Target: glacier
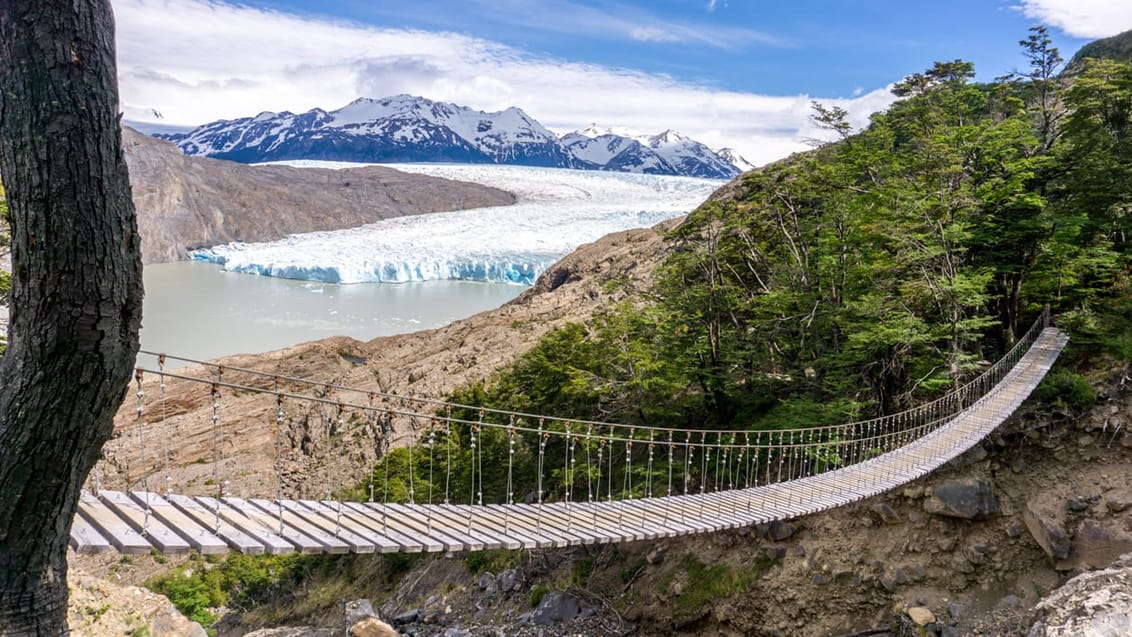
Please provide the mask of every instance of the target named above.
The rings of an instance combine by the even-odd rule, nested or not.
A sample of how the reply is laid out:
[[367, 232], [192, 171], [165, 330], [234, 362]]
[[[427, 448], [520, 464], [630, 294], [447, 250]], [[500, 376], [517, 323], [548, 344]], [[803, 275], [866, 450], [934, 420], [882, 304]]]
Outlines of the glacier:
[[[451, 280], [530, 285], [553, 263], [578, 247], [612, 232], [651, 225], [687, 213], [705, 200], [724, 181], [696, 178], [483, 164], [383, 164], [400, 170], [499, 187], [517, 194], [516, 205], [394, 218], [352, 229], [291, 235], [279, 241], [260, 243], [231, 243], [192, 252], [190, 258], [217, 263], [232, 272], [343, 284]], [[366, 164], [301, 160], [282, 162], [289, 165], [341, 168]]]

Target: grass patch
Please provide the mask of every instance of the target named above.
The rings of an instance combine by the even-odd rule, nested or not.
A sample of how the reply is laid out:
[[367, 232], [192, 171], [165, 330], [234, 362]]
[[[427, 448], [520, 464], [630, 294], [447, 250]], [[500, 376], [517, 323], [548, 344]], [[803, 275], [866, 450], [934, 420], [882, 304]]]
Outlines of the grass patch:
[[530, 605], [536, 608], [548, 592], [550, 592], [550, 588], [544, 585], [540, 584], [533, 587], [530, 594]]
[[706, 565], [693, 555], [683, 555], [680, 561], [678, 568], [671, 573], [667, 583], [669, 587], [675, 579], [681, 576], [685, 579], [679, 593], [675, 595], [673, 610], [676, 617], [688, 617], [700, 614], [716, 599], [724, 598], [749, 591], [774, 561], [769, 559], [760, 559], [747, 569], [736, 569], [723, 564]]
[[590, 577], [593, 571], [594, 562], [592, 557], [587, 556], [576, 561], [573, 566], [571, 572], [571, 585], [579, 587], [585, 587], [588, 583]]

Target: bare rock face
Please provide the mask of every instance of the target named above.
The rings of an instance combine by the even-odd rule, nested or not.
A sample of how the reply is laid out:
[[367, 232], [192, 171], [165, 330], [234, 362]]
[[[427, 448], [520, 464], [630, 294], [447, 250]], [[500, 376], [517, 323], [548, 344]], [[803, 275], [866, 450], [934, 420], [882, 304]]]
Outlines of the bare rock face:
[[68, 575], [68, 626], [72, 634], [90, 637], [130, 635], [135, 634], [161, 635], [168, 637], [208, 637], [201, 625], [187, 619], [177, 611], [166, 597], [135, 586], [123, 586], [73, 570]]
[[159, 263], [186, 259], [188, 250], [236, 241], [255, 242], [278, 240], [290, 234], [350, 228], [398, 216], [512, 204], [516, 200], [512, 194], [494, 188], [372, 166], [337, 170], [270, 165], [258, 166], [184, 155], [172, 144], [123, 127], [123, 141], [137, 214], [144, 263]]
[[1132, 634], [1132, 554], [1128, 554], [1108, 568], [1079, 575], [1051, 593], [1035, 606], [1040, 618], [1027, 633], [1027, 637], [1116, 637]]

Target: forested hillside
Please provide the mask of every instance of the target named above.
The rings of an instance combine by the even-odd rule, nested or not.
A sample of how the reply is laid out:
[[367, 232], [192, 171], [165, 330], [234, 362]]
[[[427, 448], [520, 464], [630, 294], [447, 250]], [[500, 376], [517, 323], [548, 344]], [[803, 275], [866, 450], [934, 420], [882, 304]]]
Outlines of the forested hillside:
[[[816, 104], [813, 115], [834, 140], [735, 180], [666, 235], [660, 267], [642, 275], [650, 260], [628, 235], [587, 255], [588, 268], [566, 260], [519, 301], [560, 306], [606, 303], [594, 317], [556, 329], [489, 379], [456, 390], [451, 398], [470, 407], [447, 414], [471, 423], [507, 416], [478, 411], [479, 406], [623, 423], [744, 430], [799, 427], [891, 413], [933, 397], [975, 377], [1008, 348], [1047, 304], [1074, 340], [1038, 394], [1063, 417], [1093, 403], [1096, 380], [1132, 361], [1132, 305], [1128, 301], [1128, 212], [1132, 195], [1132, 62], [1090, 58], [1069, 71], [1041, 28], [1022, 43], [1026, 70], [989, 84], [973, 83], [974, 68], [962, 60], [940, 63], [897, 84], [900, 101], [860, 131], [850, 130], [844, 111]], [[1122, 468], [1104, 464], [1090, 427], [1108, 427], [1107, 416], [1082, 419], [1081, 428], [1050, 427], [1041, 443], [990, 441], [969, 464], [952, 465], [1001, 486], [1005, 512], [982, 524], [924, 516], [924, 482], [884, 499], [806, 520], [806, 544], [763, 554], [758, 535], [697, 537], [663, 555], [665, 545], [610, 548], [606, 553], [527, 555], [472, 554], [464, 563], [477, 578], [527, 559], [532, 603], [552, 586], [597, 588], [654, 635], [683, 630], [705, 635], [720, 624], [751, 635], [791, 612], [793, 624], [778, 622], [776, 634], [817, 634], [812, 625], [848, 626], [890, 616], [894, 599], [929, 599], [939, 610], [980, 597], [1014, 595], [1015, 578], [1043, 598], [1058, 578], [1022, 525], [1023, 483], [1049, 495], [1063, 514], [1067, 497], [1124, 484]], [[562, 447], [540, 449], [540, 438], [495, 428], [454, 427], [446, 432], [431, 424], [418, 430], [418, 449], [395, 448], [353, 495], [395, 501], [441, 493], [455, 502], [519, 500], [541, 488], [544, 500], [566, 499], [563, 480], [575, 480], [575, 496], [588, 491], [586, 471], [571, 470]], [[287, 589], [298, 599], [248, 614], [249, 626], [276, 611], [304, 617], [341, 603], [342, 590], [390, 590], [412, 561], [392, 558], [380, 570], [367, 563], [233, 557], [216, 569], [183, 568], [150, 584], [191, 613], [213, 606], [255, 606]], [[489, 358], [494, 334], [518, 343], [547, 315], [514, 313], [514, 305], [493, 318], [488, 331], [437, 331], [438, 347], [463, 359]], [[676, 484], [711, 480], [711, 466], [688, 470], [642, 439], [635, 471], [675, 476]], [[433, 359], [432, 366], [359, 367], [356, 373], [379, 378], [378, 369], [398, 369], [397, 379], [451, 378], [464, 362]], [[378, 340], [366, 346], [374, 360], [405, 348], [410, 357], [432, 356], [422, 342]], [[576, 457], [614, 451], [575, 424]], [[646, 480], [625, 480], [619, 466], [603, 478], [645, 496]], [[605, 284], [548, 301], [586, 275]], [[573, 571], [565, 585], [535, 560]], [[307, 349], [290, 361], [306, 368], [320, 355]], [[389, 608], [406, 608], [411, 594], [392, 593]], [[1008, 459], [997, 452], [1008, 447], [1037, 457]], [[396, 585], [427, 580], [424, 567]], [[1069, 475], [1068, 458], [1093, 471]], [[202, 403], [200, 423], [208, 423], [209, 404]], [[332, 582], [322, 588], [294, 582]]]
[[[814, 104], [814, 119], [837, 138], [813, 150], [749, 173], [695, 212], [668, 236], [668, 252], [648, 299], [608, 308], [592, 320], [553, 331], [527, 355], [486, 382], [455, 392], [455, 402], [573, 418], [636, 424], [753, 429], [801, 427], [899, 411], [970, 380], [1004, 352], [1047, 303], [1072, 336], [1078, 364], [1132, 359], [1132, 307], [1128, 302], [1128, 213], [1132, 190], [1132, 62], [1088, 58], [1070, 75], [1060, 74], [1064, 62], [1043, 28], [1035, 28], [1021, 45], [1028, 68], [989, 84], [973, 83], [974, 67], [963, 59], [939, 63], [898, 83], [893, 91], [903, 99], [854, 133], [841, 109]], [[1053, 373], [1042, 390], [1046, 399], [1088, 403], [1092, 390], [1069, 368]]]

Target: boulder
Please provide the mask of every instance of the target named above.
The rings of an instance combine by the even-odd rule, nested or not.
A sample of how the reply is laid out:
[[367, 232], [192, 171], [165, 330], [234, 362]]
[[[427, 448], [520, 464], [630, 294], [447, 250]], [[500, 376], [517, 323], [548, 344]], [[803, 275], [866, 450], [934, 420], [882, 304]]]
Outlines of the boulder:
[[977, 479], [950, 480], [935, 487], [928, 498], [924, 500], [924, 510], [929, 513], [942, 516], [973, 520], [985, 519], [999, 512], [999, 502], [992, 483]]
[[521, 578], [517, 569], [509, 569], [501, 572], [497, 578], [497, 582], [499, 590], [504, 593], [521, 590]]
[[798, 527], [789, 522], [775, 520], [769, 524], [767, 533], [769, 538], [774, 541], [782, 541], [790, 538], [798, 531]]
[[352, 626], [361, 620], [368, 617], [377, 617], [378, 615], [373, 608], [370, 600], [364, 598], [351, 601], [345, 602], [345, 626]]
[[1023, 522], [1033, 538], [1046, 554], [1055, 559], [1064, 559], [1068, 556], [1070, 547], [1070, 540], [1065, 528], [1066, 520], [1066, 511], [1064, 507], [1053, 504], [1056, 500], [1039, 496], [1028, 501], [1023, 511]]
[[165, 635], [171, 637], [207, 637], [208, 633], [196, 622], [190, 621], [174, 609], [158, 611], [151, 620], [152, 634], [157, 635]]
[[420, 619], [421, 613], [421, 609], [417, 608], [395, 616], [391, 620], [394, 625], [401, 625], [414, 623]]
[[909, 607], [906, 612], [911, 620], [918, 626], [925, 626], [936, 622], [936, 618], [930, 609], [921, 606]]
[[883, 502], [878, 502], [871, 505], [869, 509], [882, 523], [890, 525], [902, 523], [901, 518], [891, 506]]
[[498, 584], [494, 575], [489, 572], [485, 572], [480, 577], [478, 583], [479, 588], [487, 594], [490, 595], [496, 593], [498, 589]]
[[366, 617], [351, 626], [348, 633], [350, 637], [400, 637], [400, 633], [395, 630], [388, 624], [374, 617]]
[[574, 619], [581, 613], [582, 608], [577, 598], [564, 592], [554, 591], [545, 595], [531, 616], [531, 622], [537, 625], [547, 626], [556, 625], [562, 622]]
[[1132, 489], [1124, 488], [1119, 488], [1111, 491], [1105, 495], [1105, 505], [1110, 512], [1117, 513], [1122, 512], [1132, 506]]

